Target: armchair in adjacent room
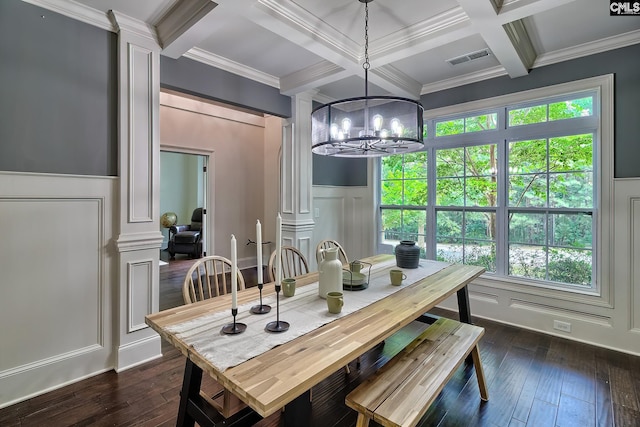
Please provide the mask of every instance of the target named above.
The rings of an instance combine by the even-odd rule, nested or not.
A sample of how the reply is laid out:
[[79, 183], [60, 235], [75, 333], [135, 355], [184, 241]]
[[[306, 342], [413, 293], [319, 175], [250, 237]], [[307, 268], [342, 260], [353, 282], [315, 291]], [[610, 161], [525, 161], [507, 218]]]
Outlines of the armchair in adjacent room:
[[202, 223], [203, 212], [202, 208], [197, 208], [192, 212], [191, 224], [187, 225], [175, 225], [170, 227], [169, 232], [168, 252], [173, 260], [176, 253], [188, 254], [195, 258], [200, 258], [202, 255]]

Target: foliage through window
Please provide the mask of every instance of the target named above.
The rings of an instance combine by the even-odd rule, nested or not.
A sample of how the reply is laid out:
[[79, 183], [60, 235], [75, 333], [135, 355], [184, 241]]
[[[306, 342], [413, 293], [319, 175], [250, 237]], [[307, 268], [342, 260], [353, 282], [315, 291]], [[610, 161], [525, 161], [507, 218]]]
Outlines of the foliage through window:
[[424, 121], [431, 133], [425, 132], [425, 152], [385, 157], [381, 158], [380, 206], [381, 244], [394, 246], [401, 240], [415, 240], [421, 248], [423, 257], [482, 266], [494, 275], [517, 277], [525, 280], [550, 282], [561, 287], [594, 288], [596, 228], [596, 152], [598, 129], [597, 110], [598, 94], [595, 90], [520, 104], [503, 106], [494, 110]]

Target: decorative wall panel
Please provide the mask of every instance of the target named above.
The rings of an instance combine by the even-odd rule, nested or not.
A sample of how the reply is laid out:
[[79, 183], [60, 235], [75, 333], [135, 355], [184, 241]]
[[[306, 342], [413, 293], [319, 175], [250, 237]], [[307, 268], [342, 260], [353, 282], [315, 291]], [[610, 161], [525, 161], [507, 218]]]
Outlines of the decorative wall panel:
[[113, 228], [113, 197], [116, 181], [112, 178], [0, 172], [0, 222], [6, 225], [1, 236], [6, 244], [0, 245], [0, 265], [2, 294], [0, 301], [0, 408], [41, 392], [113, 367], [112, 326], [112, 293], [109, 242]]
[[149, 313], [153, 312], [153, 300], [154, 296], [153, 287], [153, 261], [150, 259], [128, 263], [128, 279], [127, 283], [128, 295], [128, 333], [147, 328], [145, 321], [145, 316]]
[[128, 100], [130, 132], [128, 141], [129, 149], [129, 222], [149, 222], [153, 220], [153, 193], [154, 187], [152, 171], [153, 161], [153, 129], [149, 124], [155, 107], [151, 104], [153, 91], [153, 51], [128, 43], [129, 79], [129, 87]]
[[631, 235], [629, 260], [631, 260], [630, 283], [630, 328], [635, 332], [640, 333], [640, 263], [637, 261], [640, 260], [640, 197], [632, 197], [630, 200]]

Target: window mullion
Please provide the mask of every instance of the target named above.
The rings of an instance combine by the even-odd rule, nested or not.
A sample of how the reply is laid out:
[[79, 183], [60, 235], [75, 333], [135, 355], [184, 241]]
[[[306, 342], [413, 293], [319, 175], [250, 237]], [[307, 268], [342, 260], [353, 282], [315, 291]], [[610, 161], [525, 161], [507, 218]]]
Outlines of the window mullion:
[[506, 276], [508, 273], [508, 185], [507, 179], [508, 163], [508, 158], [507, 151], [508, 143], [506, 138], [498, 142], [497, 181], [498, 179], [497, 192], [496, 221], [496, 274]]
[[[426, 257], [429, 259], [436, 259], [436, 216], [435, 212], [436, 198], [436, 172], [435, 149], [431, 146], [427, 148], [427, 185], [428, 189], [427, 200], [427, 235], [425, 236], [426, 240]], [[429, 126], [432, 130], [433, 125]]]

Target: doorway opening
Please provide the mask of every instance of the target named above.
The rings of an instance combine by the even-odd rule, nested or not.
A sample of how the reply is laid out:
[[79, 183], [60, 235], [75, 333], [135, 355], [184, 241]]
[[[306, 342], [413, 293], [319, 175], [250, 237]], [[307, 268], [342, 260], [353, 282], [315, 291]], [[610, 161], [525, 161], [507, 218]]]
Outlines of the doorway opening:
[[[201, 255], [206, 254], [209, 238], [207, 231], [207, 171], [209, 160], [207, 155], [168, 151], [160, 151], [160, 213], [174, 219], [175, 225], [190, 226], [193, 215], [198, 213], [197, 208], [202, 210], [200, 237], [201, 243], [197, 251], [179, 250], [174, 253], [176, 258], [192, 257], [196, 252]], [[170, 236], [170, 222], [163, 224], [161, 231], [163, 235], [162, 250], [167, 252]]]

